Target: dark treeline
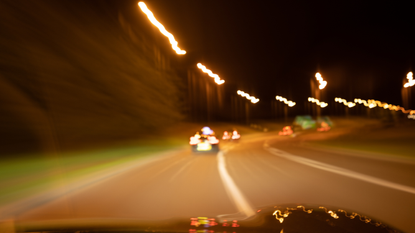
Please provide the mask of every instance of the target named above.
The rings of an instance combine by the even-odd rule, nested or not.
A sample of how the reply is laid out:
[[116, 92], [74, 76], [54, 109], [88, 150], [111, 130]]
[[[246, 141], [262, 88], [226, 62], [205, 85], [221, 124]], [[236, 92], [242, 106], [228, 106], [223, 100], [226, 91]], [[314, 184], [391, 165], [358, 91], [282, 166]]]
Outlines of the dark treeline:
[[175, 71], [166, 49], [156, 44], [160, 39], [148, 22], [132, 24], [124, 14], [115, 5], [111, 8], [106, 1], [23, 1], [8, 0], [0, 2], [0, 128], [1, 132], [0, 153], [5, 154], [29, 152], [50, 152], [81, 147], [87, 145], [104, 145], [108, 143], [139, 138], [153, 131], [171, 124], [183, 118], [183, 101], [185, 97], [186, 77], [179, 77]]

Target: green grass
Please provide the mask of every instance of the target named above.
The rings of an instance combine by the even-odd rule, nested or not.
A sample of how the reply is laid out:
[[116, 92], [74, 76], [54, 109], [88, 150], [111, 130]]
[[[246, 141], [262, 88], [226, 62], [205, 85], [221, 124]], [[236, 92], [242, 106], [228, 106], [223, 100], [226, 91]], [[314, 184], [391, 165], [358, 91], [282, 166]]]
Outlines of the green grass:
[[99, 171], [145, 157], [150, 156], [155, 153], [181, 146], [180, 141], [170, 140], [164, 140], [158, 143], [153, 141], [139, 143], [135, 145], [121, 146], [111, 148], [71, 152], [54, 155], [48, 155], [36, 154], [21, 156], [17, 158], [4, 160], [0, 164], [0, 206], [8, 203], [58, 186], [62, 184], [66, 184], [77, 180]]
[[[309, 141], [309, 144], [319, 145], [358, 151], [371, 152], [395, 156], [402, 156], [415, 158], [415, 126], [413, 122], [406, 122], [394, 125], [386, 124], [382, 122], [377, 122], [379, 123], [356, 126], [347, 133], [337, 137], [324, 140], [319, 140]], [[334, 132], [342, 130], [334, 128], [331, 130]], [[348, 128], [348, 125], [344, 125], [343, 129]]]
[[411, 157], [415, 158], [415, 147], [411, 144], [414, 140], [410, 140], [412, 142], [408, 142], [405, 140], [395, 139], [397, 140], [369, 140], [371, 139], [365, 140], [353, 140], [347, 139], [343, 140], [340, 138], [335, 140], [317, 141], [313, 141], [311, 144], [321, 145], [326, 146], [347, 149], [352, 150], [356, 150], [368, 152], [372, 152], [384, 154]]
[[[163, 132], [155, 132], [144, 139], [117, 145], [108, 146], [101, 148], [55, 153], [57, 154], [29, 154], [12, 157], [8, 157], [0, 162], [0, 206], [26, 197], [74, 183], [90, 175], [104, 170], [113, 167], [124, 164], [153, 155], [158, 152], [166, 151], [171, 149], [183, 147], [188, 145], [189, 137], [206, 125], [191, 123], [180, 123], [167, 129]], [[228, 130], [236, 127], [242, 135], [259, 132], [258, 130], [242, 125], [233, 125], [225, 123], [208, 124], [214, 129], [219, 137], [222, 135], [223, 130]]]

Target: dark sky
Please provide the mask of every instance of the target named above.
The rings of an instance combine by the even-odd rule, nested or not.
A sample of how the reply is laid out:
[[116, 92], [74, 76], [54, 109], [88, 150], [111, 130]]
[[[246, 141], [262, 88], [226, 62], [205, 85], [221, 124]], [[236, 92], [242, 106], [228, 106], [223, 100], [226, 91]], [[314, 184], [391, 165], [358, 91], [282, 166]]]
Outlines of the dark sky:
[[[354, 98], [372, 98], [395, 104], [401, 104], [400, 92], [405, 75], [413, 69], [415, 47], [414, 24], [415, 20], [409, 4], [388, 2], [336, 1], [256, 1], [234, 0], [149, 0], [144, 1], [153, 12], [158, 20], [176, 37], [180, 47], [188, 52], [186, 60], [190, 64], [201, 62], [226, 81], [227, 89], [240, 89], [252, 94], [265, 101], [273, 99], [278, 94], [298, 102], [304, 101], [310, 94], [310, 78], [314, 78], [315, 72], [320, 72], [328, 84], [325, 90], [326, 102], [337, 96], [352, 100]], [[136, 7], [137, 1], [126, 1], [121, 4], [125, 10], [131, 6], [130, 13], [136, 12], [142, 14]]]

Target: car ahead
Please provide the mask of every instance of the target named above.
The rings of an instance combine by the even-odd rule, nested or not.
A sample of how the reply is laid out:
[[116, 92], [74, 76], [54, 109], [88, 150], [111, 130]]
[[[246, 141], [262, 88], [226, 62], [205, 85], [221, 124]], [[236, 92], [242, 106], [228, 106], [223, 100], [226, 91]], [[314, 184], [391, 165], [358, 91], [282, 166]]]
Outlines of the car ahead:
[[239, 140], [241, 136], [237, 130], [232, 130], [228, 131], [224, 131], [222, 138], [222, 140], [237, 141]]
[[203, 127], [200, 134], [198, 131], [194, 136], [190, 137], [190, 141], [189, 143], [193, 152], [218, 152], [219, 150], [219, 141], [216, 137], [214, 131], [212, 130], [208, 127]]

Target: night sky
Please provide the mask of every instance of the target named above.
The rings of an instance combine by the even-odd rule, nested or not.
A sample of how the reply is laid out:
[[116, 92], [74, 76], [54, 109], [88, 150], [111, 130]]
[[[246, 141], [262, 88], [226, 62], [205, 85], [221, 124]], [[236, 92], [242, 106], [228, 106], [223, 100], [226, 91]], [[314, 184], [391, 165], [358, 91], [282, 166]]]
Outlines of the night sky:
[[[319, 71], [328, 82], [323, 100], [330, 101], [335, 97], [341, 97], [352, 101], [355, 98], [372, 98], [394, 104], [401, 104], [401, 94], [402, 82], [408, 72], [412, 71], [415, 51], [414, 20], [410, 6], [402, 3], [391, 3], [348, 1], [259, 1], [223, 0], [150, 0], [144, 1], [155, 16], [175, 37], [180, 47], [188, 52], [183, 59], [189, 66], [201, 62], [225, 80], [228, 92], [240, 89], [258, 97], [265, 102], [274, 99], [278, 94], [298, 102], [304, 102], [310, 94], [310, 79]], [[137, 1], [118, 2], [121, 11], [127, 14], [143, 14], [137, 7]], [[142, 16], [136, 16], [138, 20], [146, 19]]]

